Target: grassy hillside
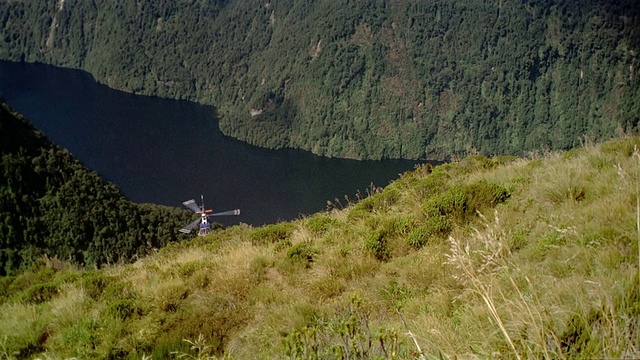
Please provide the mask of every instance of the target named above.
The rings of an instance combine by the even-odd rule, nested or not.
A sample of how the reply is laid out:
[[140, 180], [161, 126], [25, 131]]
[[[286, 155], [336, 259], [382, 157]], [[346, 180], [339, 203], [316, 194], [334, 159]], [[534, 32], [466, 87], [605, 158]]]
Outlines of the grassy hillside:
[[354, 1], [342, 0], [285, 0], [263, 1], [231, 0], [182, 1], [168, 0], [116, 0], [14, 1], [0, 0], [0, 58], [16, 61], [42, 62], [87, 70], [100, 82], [115, 88], [138, 93], [193, 100], [217, 106], [222, 132], [255, 145], [272, 148], [293, 147], [327, 156], [369, 159], [392, 158], [446, 158], [453, 154], [464, 154], [473, 149], [485, 154], [523, 154], [536, 148], [568, 149], [579, 145], [579, 138], [585, 134], [598, 141], [637, 130], [640, 111], [640, 8], [635, 0], [608, 1], [596, 0], [569, 1], [385, 0]]
[[43, 256], [60, 259], [92, 267], [98, 267], [104, 264], [130, 260], [146, 254], [173, 241], [187, 238], [176, 230], [192, 219], [193, 215], [190, 211], [149, 204], [140, 205], [127, 201], [115, 185], [105, 182], [94, 172], [84, 166], [67, 151], [54, 144], [0, 99], [0, 277], [29, 267]]
[[420, 358], [419, 348], [426, 358], [576, 358], [627, 358], [640, 356], [639, 236], [637, 214], [640, 184], [640, 138], [626, 138], [597, 145], [589, 144], [564, 153], [532, 154], [526, 158], [470, 156], [458, 162], [432, 168], [428, 165], [405, 174], [384, 189], [371, 189], [366, 198], [333, 201], [328, 211], [304, 219], [257, 228], [235, 226], [189, 242], [175, 243], [130, 265], [117, 265], [89, 272], [71, 266], [53, 269], [48, 263], [18, 276], [2, 278], [0, 293], [0, 354], [10, 358], [49, 357], [162, 359], [167, 358]]

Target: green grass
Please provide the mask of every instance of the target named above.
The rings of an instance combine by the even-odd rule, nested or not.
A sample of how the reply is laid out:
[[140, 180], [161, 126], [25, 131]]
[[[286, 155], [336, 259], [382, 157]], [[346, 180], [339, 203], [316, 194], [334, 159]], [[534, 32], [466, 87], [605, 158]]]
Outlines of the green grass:
[[253, 228], [244, 225], [216, 231], [210, 236], [172, 245], [131, 265], [115, 265], [99, 270], [80, 270], [70, 266], [51, 266], [51, 260], [17, 276], [3, 278], [0, 287], [0, 355], [9, 358], [142, 358], [373, 358], [435, 358], [627, 358], [640, 356], [640, 299], [637, 206], [640, 166], [636, 138], [626, 138], [607, 143], [530, 159], [473, 157], [434, 168], [428, 165], [405, 174], [385, 188], [356, 203], [292, 222]]

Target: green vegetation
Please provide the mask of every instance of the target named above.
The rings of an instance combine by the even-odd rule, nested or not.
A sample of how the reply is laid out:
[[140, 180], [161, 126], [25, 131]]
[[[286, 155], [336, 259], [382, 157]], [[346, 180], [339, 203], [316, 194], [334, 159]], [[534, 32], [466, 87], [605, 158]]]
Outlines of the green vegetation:
[[[126, 200], [113, 184], [106, 183], [94, 172], [81, 165], [69, 152], [54, 145], [21, 116], [12, 111], [3, 101], [0, 110], [0, 276], [30, 267], [46, 255], [48, 261], [64, 260], [91, 267], [131, 260], [144, 255], [173, 241], [187, 238], [176, 231], [193, 216], [187, 211], [148, 204], [138, 205]], [[59, 290], [56, 286], [40, 285], [27, 296], [35, 303], [46, 301]]]
[[217, 106], [222, 132], [255, 145], [273, 148], [294, 147], [327, 156], [369, 159], [394, 158], [444, 158], [476, 151], [485, 154], [523, 154], [536, 149], [567, 149], [579, 146], [581, 139], [599, 141], [637, 130], [640, 111], [640, 8], [635, 0], [614, 1], [499, 1], [449, 0], [430, 2], [415, 0], [383, 1], [290, 0], [255, 2], [238, 0], [220, 1], [126, 0], [2, 1], [0, 7], [0, 58], [16, 61], [42, 62], [87, 70], [99, 81], [117, 89], [172, 98], [187, 99]]
[[206, 237], [171, 243], [156, 253], [138, 259], [132, 264], [112, 264], [93, 271], [43, 257], [34, 267], [0, 279], [0, 355], [9, 358], [126, 358], [137, 359], [192, 358], [380, 358], [384, 359], [439, 358], [632, 358], [640, 356], [640, 235], [637, 217], [640, 182], [640, 138], [624, 138], [611, 142], [525, 158], [473, 156], [437, 167], [426, 165], [404, 174], [384, 189], [373, 191], [364, 200], [306, 218], [257, 228], [241, 225], [215, 231]]

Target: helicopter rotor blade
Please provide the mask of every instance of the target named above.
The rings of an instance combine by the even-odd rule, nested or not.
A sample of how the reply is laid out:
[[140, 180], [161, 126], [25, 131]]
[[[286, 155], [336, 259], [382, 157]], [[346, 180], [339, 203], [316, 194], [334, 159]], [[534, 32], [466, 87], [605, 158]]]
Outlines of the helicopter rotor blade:
[[211, 214], [207, 214], [208, 217], [215, 216], [235, 216], [240, 215], [240, 209], [235, 209], [237, 210], [233, 210], [216, 213]]
[[197, 227], [201, 221], [201, 218], [198, 218], [191, 223], [184, 227], [179, 230], [180, 232], [185, 233], [189, 233]]
[[192, 199], [184, 202], [183, 201], [183, 205], [193, 211], [197, 213], [201, 211], [201, 209], [200, 209], [195, 201], [195, 200]]

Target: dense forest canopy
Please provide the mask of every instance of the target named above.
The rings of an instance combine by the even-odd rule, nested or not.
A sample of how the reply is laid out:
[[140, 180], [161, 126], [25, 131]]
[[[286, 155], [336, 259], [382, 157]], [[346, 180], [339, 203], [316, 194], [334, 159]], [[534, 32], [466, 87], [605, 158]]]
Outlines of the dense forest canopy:
[[217, 106], [222, 132], [253, 144], [273, 148], [290, 147], [308, 150], [320, 155], [353, 158], [444, 158], [453, 154], [478, 151], [485, 154], [507, 153], [518, 154], [537, 149], [565, 149], [578, 145], [582, 137], [598, 140], [637, 130], [640, 113], [640, 27], [640, 9], [636, 0], [604, 1], [523, 0], [519, 1], [438, 0], [354, 1], [317, 0], [227, 1], [122, 0], [0, 1], [0, 59], [41, 62], [87, 70], [100, 82], [131, 92], [198, 101]]
[[190, 211], [149, 204], [139, 205], [126, 200], [115, 185], [105, 182], [94, 172], [86, 168], [67, 151], [56, 146], [26, 120], [0, 101], [0, 277], [31, 265], [42, 257], [46, 256], [89, 266], [99, 266], [104, 264], [130, 260], [185, 236], [178, 233], [178, 229], [193, 218]]

